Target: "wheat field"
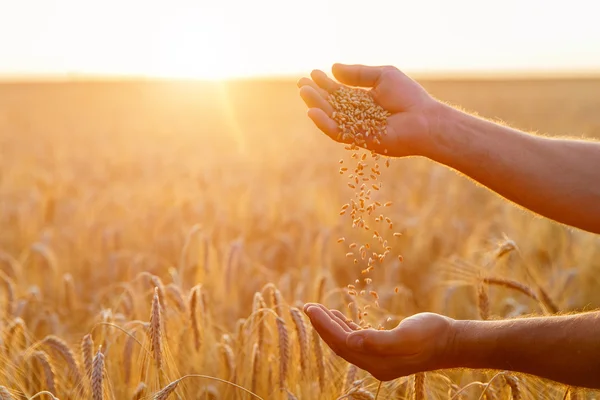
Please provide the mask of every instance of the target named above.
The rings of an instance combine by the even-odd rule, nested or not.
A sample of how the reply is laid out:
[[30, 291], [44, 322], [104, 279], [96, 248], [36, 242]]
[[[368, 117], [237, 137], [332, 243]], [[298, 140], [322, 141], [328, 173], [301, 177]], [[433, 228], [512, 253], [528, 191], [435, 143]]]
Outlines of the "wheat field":
[[[0, 399], [143, 399], [374, 399], [379, 382], [335, 356], [316, 336], [301, 310], [304, 302], [320, 302], [348, 313], [345, 286], [360, 275], [360, 267], [349, 262], [336, 238], [361, 240], [338, 210], [353, 194], [337, 171], [345, 150], [312, 127], [293, 80], [268, 81], [208, 82], [141, 81], [137, 82], [6, 83], [0, 86]], [[395, 203], [387, 212], [403, 235], [394, 243], [404, 259], [391, 258], [371, 276], [381, 304], [368, 317], [390, 329], [404, 317], [428, 310], [461, 319], [480, 319], [478, 287], [485, 287], [491, 319], [591, 310], [600, 307], [600, 237], [553, 223], [519, 208], [455, 172], [422, 158], [392, 159], [382, 178], [381, 198]], [[522, 129], [552, 135], [600, 136], [600, 79], [560, 80], [422, 81], [436, 97]], [[502, 371], [446, 370], [382, 383], [378, 399], [571, 399], [596, 398], [597, 393]], [[506, 287], [507, 283], [527, 287], [531, 295]]]

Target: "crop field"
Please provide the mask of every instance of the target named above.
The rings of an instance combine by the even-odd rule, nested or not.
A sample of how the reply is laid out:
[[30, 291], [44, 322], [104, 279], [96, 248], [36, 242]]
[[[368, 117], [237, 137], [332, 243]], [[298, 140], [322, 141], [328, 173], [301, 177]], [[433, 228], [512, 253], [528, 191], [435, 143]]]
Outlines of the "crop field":
[[[568, 228], [523, 210], [454, 171], [422, 158], [381, 160], [380, 188], [373, 199], [392, 203], [384, 213], [394, 222], [393, 253], [370, 272], [371, 281], [355, 284], [367, 295], [350, 297], [346, 286], [359, 278], [364, 267], [346, 256], [349, 243], [364, 243], [365, 237], [339, 209], [355, 195], [340, 172], [339, 159], [349, 160], [349, 152], [318, 131], [309, 120], [293, 80], [266, 81], [204, 82], [169, 81], [12, 83], [0, 84], [0, 399], [137, 399], [374, 399], [379, 381], [336, 356], [315, 334], [301, 308], [307, 302], [320, 302], [355, 318], [350, 302], [374, 304], [368, 292], [377, 291], [378, 305], [369, 308], [368, 323], [388, 329], [412, 314], [431, 310], [458, 319], [495, 319], [587, 311], [600, 307], [600, 236]], [[421, 82], [438, 98], [521, 129], [542, 134], [600, 138], [600, 80], [539, 80], [431, 80]], [[505, 371], [447, 370], [424, 373], [424, 392], [415, 393], [414, 375], [382, 383], [378, 399], [593, 399], [599, 394]], [[482, 295], [489, 307], [482, 313]]]

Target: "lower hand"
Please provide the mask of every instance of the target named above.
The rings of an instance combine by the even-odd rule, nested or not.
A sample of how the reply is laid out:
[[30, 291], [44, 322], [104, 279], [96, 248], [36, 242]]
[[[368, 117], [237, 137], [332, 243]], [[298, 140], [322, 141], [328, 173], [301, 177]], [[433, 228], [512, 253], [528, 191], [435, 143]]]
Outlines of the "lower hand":
[[414, 315], [405, 319], [395, 328], [391, 330], [362, 329], [356, 324], [352, 322], [347, 322], [346, 318], [339, 310], [330, 310], [319, 304], [310, 303], [305, 305], [304, 310], [310, 319], [313, 326], [321, 337], [336, 354], [358, 367], [371, 373], [377, 380], [386, 381], [420, 372], [440, 369], [447, 366], [446, 354], [450, 351], [451, 342], [453, 337], [453, 319], [432, 313], [423, 313]]

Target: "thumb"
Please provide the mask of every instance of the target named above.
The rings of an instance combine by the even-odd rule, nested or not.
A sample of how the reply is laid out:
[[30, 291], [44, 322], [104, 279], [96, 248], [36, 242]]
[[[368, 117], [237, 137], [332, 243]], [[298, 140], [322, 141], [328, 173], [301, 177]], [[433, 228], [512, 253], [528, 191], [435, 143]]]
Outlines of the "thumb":
[[356, 351], [382, 353], [398, 353], [398, 347], [402, 346], [402, 341], [396, 330], [381, 330], [367, 329], [353, 332], [349, 334], [346, 340], [346, 343], [349, 348]]
[[333, 65], [332, 72], [335, 78], [340, 82], [347, 85], [365, 87], [372, 87], [376, 85], [385, 67], [376, 66], [352, 65], [340, 64], [338, 63]]

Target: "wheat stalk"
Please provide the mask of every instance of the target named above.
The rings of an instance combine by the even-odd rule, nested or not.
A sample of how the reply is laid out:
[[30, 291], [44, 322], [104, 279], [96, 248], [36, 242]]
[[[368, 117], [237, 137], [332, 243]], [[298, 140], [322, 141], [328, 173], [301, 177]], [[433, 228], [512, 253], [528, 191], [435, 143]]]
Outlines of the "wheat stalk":
[[285, 322], [281, 317], [277, 317], [276, 321], [279, 341], [279, 348], [280, 364], [279, 373], [279, 386], [281, 390], [285, 389], [285, 381], [287, 376], [289, 359], [289, 341], [288, 332], [286, 327]]
[[85, 373], [89, 379], [91, 377], [93, 361], [93, 353], [94, 343], [91, 334], [86, 334], [82, 340], [81, 347], [83, 363], [85, 369]]
[[425, 375], [424, 371], [419, 373], [414, 374], [414, 399], [417, 400], [425, 400], [426, 397], [425, 392]]
[[61, 356], [68, 366], [71, 374], [75, 382], [80, 382], [82, 379], [74, 354], [68, 345], [61, 339], [53, 335], [49, 335], [44, 338], [41, 342], [41, 344], [45, 345], [52, 349]]
[[324, 389], [325, 381], [325, 368], [323, 352], [320, 338], [318, 332], [314, 329], [312, 329], [312, 333], [313, 349], [315, 356], [317, 372], [318, 380], [321, 391], [325, 390]]
[[0, 269], [0, 279], [3, 283], [4, 281], [5, 297], [6, 297], [5, 312], [6, 313], [5, 318], [10, 318], [13, 314], [15, 295], [15, 283], [12, 278], [7, 275]]
[[309, 347], [307, 330], [303, 318], [302, 313], [298, 308], [294, 307], [290, 307], [290, 314], [293, 322], [295, 326], [300, 352], [300, 364], [302, 372], [305, 373], [308, 371], [309, 365], [308, 367], [309, 362], [308, 347]]
[[521, 398], [521, 392], [519, 386], [518, 379], [512, 375], [506, 374], [503, 376], [506, 383], [510, 388], [511, 390], [511, 396], [512, 400], [520, 400]]
[[189, 301], [190, 323], [192, 328], [195, 351], [199, 351], [202, 341], [201, 333], [199, 327], [197, 313], [199, 298], [200, 286], [196, 286], [190, 291]]
[[5, 386], [0, 386], [0, 400], [14, 400], [14, 398], [9, 391]]
[[260, 352], [258, 343], [254, 343], [253, 347], [251, 359], [251, 391], [256, 392], [258, 377], [259, 379], [259, 362]]
[[489, 298], [486, 286], [482, 283], [477, 285], [478, 295], [477, 303], [480, 316], [481, 320], [488, 320], [490, 316], [490, 311]]
[[92, 400], [104, 400], [103, 388], [104, 368], [104, 354], [102, 353], [100, 348], [96, 354], [93, 360], [91, 380], [92, 394]]
[[36, 351], [32, 353], [31, 358], [35, 359], [39, 364], [43, 372], [45, 379], [45, 389], [53, 393], [56, 393], [55, 378], [55, 373], [48, 356], [44, 351]]
[[356, 380], [357, 368], [355, 365], [349, 363], [347, 369], [344, 382], [343, 381], [342, 394], [346, 392], [352, 388], [353, 386], [353, 382]]
[[147, 389], [147, 387], [145, 383], [144, 382], [140, 382], [136, 388], [132, 395], [132, 400], [141, 400], [145, 393]]
[[128, 335], [124, 345], [123, 354], [123, 360], [124, 382], [129, 383], [131, 375], [131, 367], [133, 350], [134, 344], [136, 341], [135, 334], [137, 333], [133, 332], [129, 335]]
[[235, 371], [236, 373], [235, 359], [233, 351], [229, 345], [225, 343], [221, 343], [220, 346], [221, 352], [223, 356], [225, 365], [227, 370], [226, 375], [228, 379], [235, 380]]
[[166, 296], [171, 300], [178, 310], [179, 312], [184, 313], [186, 312], [186, 306], [183, 294], [179, 286], [178, 286], [173, 283], [169, 283], [165, 288], [166, 292]]
[[220, 382], [225, 383], [243, 391], [259, 400], [265, 400], [261, 398], [261, 397], [249, 390], [232, 382], [218, 378], [210, 376], [197, 374], [188, 374], [170, 383], [158, 392], [153, 395], [153, 400], [165, 400], [174, 392], [177, 387], [179, 383], [186, 379], [191, 378], [200, 378], [214, 380]]
[[155, 361], [156, 367], [158, 370], [162, 370], [162, 335], [161, 331], [162, 327], [161, 314], [161, 307], [159, 293], [159, 288], [155, 287], [151, 309], [150, 324], [150, 328], [148, 331], [150, 342], [151, 352]]

